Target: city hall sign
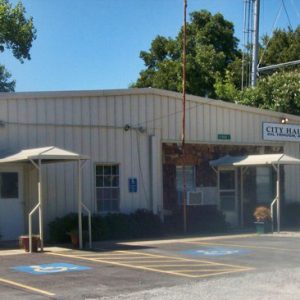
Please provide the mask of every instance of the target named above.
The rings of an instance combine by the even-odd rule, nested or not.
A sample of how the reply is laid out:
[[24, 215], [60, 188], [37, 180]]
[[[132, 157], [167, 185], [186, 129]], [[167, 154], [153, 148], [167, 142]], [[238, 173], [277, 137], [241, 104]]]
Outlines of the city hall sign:
[[289, 141], [300, 142], [300, 125], [278, 124], [280, 123], [263, 123], [263, 140], [282, 141]]

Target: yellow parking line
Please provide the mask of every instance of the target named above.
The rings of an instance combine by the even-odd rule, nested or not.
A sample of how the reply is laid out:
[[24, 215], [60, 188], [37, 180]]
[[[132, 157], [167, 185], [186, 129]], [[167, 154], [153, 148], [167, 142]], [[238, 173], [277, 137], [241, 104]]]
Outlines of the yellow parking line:
[[214, 276], [227, 274], [241, 272], [245, 272], [253, 269], [239, 269], [239, 270], [223, 271], [209, 274], [197, 275], [193, 275], [189, 274], [190, 276], [188, 277], [199, 278], [204, 278]]
[[110, 253], [94, 252], [85, 253], [81, 251], [82, 252], [72, 252], [72, 254], [75, 254], [79, 256], [89, 256], [98, 255], [110, 257], [113, 256], [122, 256], [127, 255], [128, 257], [136, 255], [129, 252], [125, 253], [127, 254], [121, 253], [119, 251], [115, 251]]
[[106, 259], [106, 258], [109, 259], [121, 259], [125, 257], [126, 258], [130, 259], [134, 259], [136, 257], [144, 257], [144, 255], [136, 256], [123, 254], [113, 255], [106, 255], [98, 254], [100, 255], [94, 254], [82, 254], [84, 255], [79, 255], [77, 256], [86, 257], [91, 257], [95, 256], [96, 257], [100, 257]]
[[163, 262], [175, 262], [178, 260], [174, 259], [166, 259], [160, 258], [159, 260], [157, 259], [146, 258], [148, 257], [135, 259], [134, 260], [120, 259], [104, 258], [94, 257], [94, 259], [100, 259], [100, 260], [104, 259], [108, 261], [125, 261], [131, 263], [139, 262], [143, 263], [152, 262], [158, 262], [156, 263]]
[[[165, 255], [161, 255], [143, 252], [122, 250], [119, 250], [114, 252], [117, 252], [122, 253], [125, 255], [129, 253], [139, 255], [152, 257], [159, 258], [167, 259], [167, 258], [178, 261], [185, 261], [190, 262], [203, 263], [213, 265], [225, 266], [235, 268], [239, 268], [243, 269], [246, 267], [244, 266], [236, 265], [226, 264], [218, 262], [214, 262], [205, 260], [192, 259], [188, 258], [169, 256]], [[77, 256], [80, 257], [82, 256]], [[97, 259], [99, 258], [94, 258]]]
[[[224, 272], [225, 271], [212, 270], [216, 272], [214, 273], [201, 275], [183, 274], [185, 273], [175, 272], [171, 270], [166, 270], [154, 268], [151, 264], [147, 266], [143, 265], [143, 266], [114, 261], [110, 260], [106, 260], [79, 256], [73, 255], [69, 255], [57, 253], [49, 253], [50, 255], [54, 255], [66, 257], [73, 258], [90, 261], [119, 266], [126, 267], [134, 269], [144, 270], [174, 275], [179, 276], [194, 278], [199, 277], [205, 277], [212, 276], [225, 273], [241, 272], [246, 271], [253, 270], [253, 268], [247, 268], [238, 266], [234, 266], [226, 264], [214, 263], [206, 261], [206, 265], [215, 266], [220, 266], [220, 265], [228, 267], [232, 267], [232, 271], [228, 271]], [[157, 255], [153, 255], [146, 253], [153, 257], [159, 257], [172, 258], [174, 263], [176, 261], [189, 262], [194, 262], [201, 263], [201, 261], [196, 260], [164, 256]]]
[[243, 248], [261, 249], [274, 250], [285, 251], [296, 252], [300, 252], [300, 250], [296, 249], [281, 248], [264, 246], [243, 245], [235, 244], [223, 243], [205, 242], [199, 242], [191, 241], [185, 242], [183, 241], [179, 243], [184, 243], [202, 245], [210, 245], [215, 246], [213, 245], [220, 246], [229, 246]]
[[188, 266], [192, 267], [207, 266], [207, 264], [194, 264], [191, 266], [190, 265], [185, 263], [186, 264], [155, 264], [150, 266], [153, 267], [178, 267], [183, 266], [181, 267]]
[[[208, 269], [179, 269], [172, 270], [172, 271], [180, 273], [186, 272], [187, 273], [194, 273], [213, 272], [211, 273], [219, 272], [217, 273], [222, 272], [230, 272], [233, 270], [229, 268], [230, 269], [222, 269], [218, 270]], [[240, 271], [239, 269], [238, 271]]]
[[49, 253], [50, 255], [54, 255], [72, 258], [76, 258], [80, 259], [85, 260], [96, 262], [100, 262], [102, 263], [109, 264], [126, 267], [135, 269], [146, 270], [161, 273], [165, 273], [173, 275], [181, 276], [186, 277], [194, 277], [196, 276], [186, 274], [182, 274], [170, 271], [160, 270], [142, 266], [129, 265], [124, 263], [115, 262], [111, 261], [99, 260], [91, 258], [85, 258], [78, 256], [72, 255], [68, 255], [56, 253]]
[[[181, 261], [186, 261], [199, 262], [197, 263], [201, 262], [213, 265], [228, 266], [235, 268], [240, 268], [244, 269], [245, 267], [246, 266], [234, 265], [221, 263], [212, 261], [202, 260], [194, 259], [179, 257], [169, 256], [165, 255], [165, 256], [154, 254], [146, 253], [142, 253], [148, 256], [155, 257], [159, 257], [175, 259]], [[141, 254], [141, 252], [138, 252], [134, 251], [133, 253]]]
[[49, 296], [55, 296], [55, 294], [47, 291], [43, 290], [30, 286], [18, 283], [18, 282], [13, 281], [2, 278], [0, 278], [0, 282], [1, 282], [14, 286], [18, 287], [35, 292]]
[[[126, 257], [116, 257], [118, 258], [110, 257], [94, 256], [81, 256], [79, 257], [93, 258], [97, 259], [97, 258], [101, 259], [114, 260], [116, 261], [121, 260], [136, 261], [137, 260], [153, 260], [153, 258], [147, 257], [143, 256], [145, 257], [137, 256], [139, 257], [133, 257], [129, 258], [125, 256]], [[163, 260], [163, 258], [155, 258], [159, 260]]]

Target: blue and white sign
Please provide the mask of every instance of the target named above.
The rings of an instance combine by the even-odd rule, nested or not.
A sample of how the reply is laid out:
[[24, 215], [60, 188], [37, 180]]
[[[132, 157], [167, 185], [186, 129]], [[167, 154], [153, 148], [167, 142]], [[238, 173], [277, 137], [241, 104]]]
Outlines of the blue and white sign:
[[214, 247], [210, 248], [196, 249], [191, 249], [183, 251], [180, 253], [196, 256], [218, 256], [235, 255], [246, 254], [250, 252], [249, 250], [241, 249], [235, 249], [224, 247]]
[[299, 142], [300, 140], [300, 126], [298, 125], [289, 124], [273, 123], [269, 123], [265, 122], [264, 124], [263, 122], [263, 139], [265, 140], [278, 141], [284, 141]]
[[128, 178], [128, 186], [129, 192], [134, 193], [138, 192], [137, 191], [137, 178], [131, 177], [132, 178]]
[[89, 267], [81, 266], [72, 264], [64, 263], [53, 263], [49, 264], [36, 265], [24, 266], [19, 266], [11, 268], [17, 271], [22, 272], [23, 272], [35, 275], [45, 275], [61, 273], [66, 272], [81, 271], [88, 270], [92, 269]]

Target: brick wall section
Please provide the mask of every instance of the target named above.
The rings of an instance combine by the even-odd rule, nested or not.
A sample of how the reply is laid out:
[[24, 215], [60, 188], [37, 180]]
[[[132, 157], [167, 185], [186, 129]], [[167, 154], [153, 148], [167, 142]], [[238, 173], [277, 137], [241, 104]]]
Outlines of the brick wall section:
[[[231, 155], [235, 156], [242, 155], [246, 155], [264, 153], [279, 153], [283, 151], [283, 149], [274, 148], [269, 146], [264, 147], [262, 146], [246, 146], [224, 145], [194, 144], [186, 144], [185, 149], [185, 165], [196, 165], [196, 186], [217, 186], [217, 177], [215, 172], [209, 165], [209, 161], [220, 158], [225, 155]], [[178, 207], [176, 187], [176, 165], [182, 165], [182, 161], [183, 157], [180, 149], [176, 143], [163, 143], [163, 185], [164, 209], [173, 211], [177, 209]], [[253, 183], [255, 186], [255, 180], [250, 179], [247, 188], [248, 197], [254, 197], [255, 190], [253, 187]], [[255, 179], [255, 175], [252, 170], [250, 174], [251, 179]]]

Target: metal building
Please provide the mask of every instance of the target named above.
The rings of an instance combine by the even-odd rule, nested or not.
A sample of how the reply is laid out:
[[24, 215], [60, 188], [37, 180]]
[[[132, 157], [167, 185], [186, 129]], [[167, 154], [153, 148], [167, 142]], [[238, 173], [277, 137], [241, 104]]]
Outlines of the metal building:
[[[120, 212], [131, 212], [140, 208], [149, 209], [162, 217], [170, 215], [181, 206], [181, 166], [182, 160], [180, 148], [181, 122], [181, 94], [157, 89], [138, 89], [91, 91], [10, 93], [0, 94], [0, 151], [1, 157], [29, 148], [55, 146], [91, 157], [83, 170], [83, 202], [95, 213]], [[225, 169], [217, 175], [208, 162], [228, 154], [236, 155], [271, 153], [285, 153], [299, 159], [300, 117], [193, 96], [187, 96], [186, 132], [187, 154], [185, 162], [187, 171], [188, 205], [217, 205], [224, 213], [233, 226], [247, 225], [247, 215], [241, 225], [239, 189], [237, 184], [238, 172], [231, 169]], [[19, 235], [27, 232], [27, 216], [36, 202], [37, 196], [36, 186], [37, 173], [35, 168], [27, 165], [23, 167], [11, 165], [0, 169], [0, 232], [3, 239], [14, 239]], [[48, 165], [44, 171], [44, 207], [45, 223], [76, 210], [77, 206], [75, 191], [76, 177], [73, 164]], [[251, 214], [253, 206], [259, 203], [269, 203], [273, 196], [273, 182], [272, 167], [254, 167], [247, 170], [244, 200], [245, 214]], [[285, 166], [283, 174], [283, 198], [285, 202], [300, 200], [300, 169], [296, 166]], [[288, 124], [281, 123], [287, 119]]]

